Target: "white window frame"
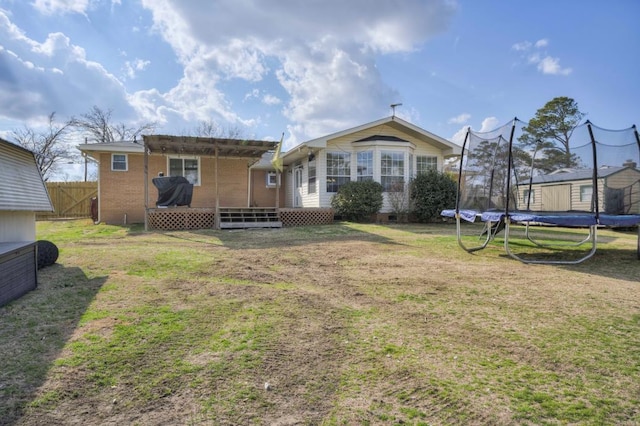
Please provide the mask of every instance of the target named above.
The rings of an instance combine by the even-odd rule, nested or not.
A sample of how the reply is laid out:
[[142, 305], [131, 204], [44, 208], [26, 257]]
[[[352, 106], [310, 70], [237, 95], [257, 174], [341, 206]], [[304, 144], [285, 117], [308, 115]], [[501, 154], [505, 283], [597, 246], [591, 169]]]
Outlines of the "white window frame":
[[[406, 164], [405, 151], [391, 150], [381, 150], [380, 165], [380, 180], [385, 192], [389, 192], [390, 186], [394, 183], [398, 182], [406, 183]], [[391, 164], [385, 166], [385, 156], [391, 156]], [[395, 168], [401, 168], [398, 173], [393, 173]], [[385, 178], [391, 178], [392, 183], [386, 182]], [[395, 163], [402, 161], [402, 166]]]
[[[112, 153], [111, 156], [111, 171], [118, 172], [124, 172], [128, 171], [128, 156], [127, 154], [119, 153]], [[124, 157], [124, 169], [120, 168], [115, 168], [114, 165], [116, 163], [115, 159], [116, 156], [120, 156]], [[117, 163], [123, 163], [123, 161], [118, 161]]]
[[[281, 183], [281, 178], [276, 171], [268, 171], [266, 174], [266, 186], [270, 188], [273, 188], [277, 186], [277, 183]], [[276, 177], [277, 175], [277, 179], [276, 181]]]
[[416, 168], [417, 174], [423, 173], [429, 170], [433, 170], [438, 171], [438, 160], [437, 156], [425, 155], [416, 155]]
[[[342, 151], [330, 151], [326, 153], [326, 189], [327, 193], [336, 193], [340, 186], [350, 181], [351, 181], [351, 153]], [[344, 163], [346, 163], [346, 166], [342, 167], [335, 166], [334, 164], [330, 163], [329, 158], [330, 154], [331, 155], [341, 156]], [[329, 180], [332, 178], [338, 178], [344, 182], [336, 184], [338, 187], [335, 192], [330, 190], [330, 185]], [[331, 171], [342, 171], [347, 173], [342, 174], [328, 173]]]
[[[593, 186], [592, 184], [589, 184], [585, 185], [580, 185], [580, 202], [591, 202], [591, 201], [593, 197]], [[588, 188], [588, 192], [586, 191]]]
[[[524, 189], [523, 192], [523, 199], [522, 201], [525, 207], [526, 207], [528, 201], [531, 202], [528, 204], [532, 205], [535, 203], [536, 197], [536, 191], [533, 187], [532, 189]], [[529, 194], [531, 195], [530, 200], [528, 200]]]
[[[375, 155], [373, 150], [367, 150], [363, 151], [359, 151], [356, 153], [357, 171], [357, 181], [370, 181], [374, 180]], [[361, 166], [365, 165], [365, 170], [367, 170], [368, 174], [361, 173]], [[367, 158], [362, 158], [363, 154], [367, 154]]]
[[309, 194], [317, 192], [317, 167], [315, 159], [308, 162], [308, 192]]
[[179, 176], [185, 176], [184, 160], [197, 160], [197, 182], [191, 182], [195, 186], [201, 186], [201, 158], [198, 156], [167, 156], [167, 166], [168, 176], [173, 176], [171, 173], [171, 160], [182, 160], [182, 174]]

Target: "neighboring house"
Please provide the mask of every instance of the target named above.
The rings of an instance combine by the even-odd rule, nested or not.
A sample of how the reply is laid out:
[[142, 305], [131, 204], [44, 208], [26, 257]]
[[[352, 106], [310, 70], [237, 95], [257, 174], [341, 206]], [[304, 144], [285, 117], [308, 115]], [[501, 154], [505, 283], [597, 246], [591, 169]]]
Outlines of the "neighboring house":
[[[574, 170], [570, 169], [563, 169], [550, 174], [537, 176], [532, 179], [530, 190], [528, 182], [518, 185], [519, 209], [523, 210], [544, 211], [591, 211], [593, 192], [593, 169]], [[614, 167], [604, 167], [598, 169], [597, 189], [598, 207], [600, 212], [611, 214], [640, 214], [640, 171], [635, 163], [629, 162], [622, 166]]]
[[[460, 155], [460, 146], [396, 117], [389, 117], [302, 143], [282, 154], [284, 170], [282, 174], [276, 172], [270, 161], [278, 142], [264, 141], [252, 141], [155, 135], [144, 136], [144, 141], [84, 144], [77, 147], [98, 162], [99, 221], [114, 224], [145, 222], [158, 194], [151, 180], [161, 172], [166, 176], [184, 176], [194, 185], [191, 209], [204, 209], [207, 215], [221, 207], [244, 209], [275, 208], [277, 199], [281, 215], [285, 210], [300, 209], [330, 209], [332, 197], [343, 184], [349, 181], [368, 180], [378, 181], [387, 189], [397, 182], [408, 183], [416, 174], [428, 169], [443, 170], [446, 157]], [[390, 212], [390, 207], [386, 196], [383, 211]], [[292, 222], [303, 224], [306, 220], [293, 218]], [[208, 226], [208, 219], [197, 219]], [[215, 143], [218, 147], [218, 155], [215, 154]]]
[[[270, 185], [268, 171], [261, 167], [252, 168], [266, 152], [274, 150], [278, 142], [155, 135], [144, 136], [144, 141], [82, 144], [77, 148], [98, 163], [98, 221], [110, 224], [137, 223], [145, 222], [146, 209], [155, 207], [158, 193], [151, 180], [161, 174], [168, 176], [185, 176], [193, 185], [192, 208], [213, 209], [218, 205], [228, 207], [248, 207], [252, 206], [275, 207], [275, 197], [276, 185]], [[148, 149], [145, 156], [145, 143]]]
[[0, 272], [0, 305], [15, 299], [37, 287], [37, 267], [36, 226], [35, 220], [36, 212], [52, 212], [53, 208], [33, 153], [19, 146], [0, 139]]
[[[443, 171], [446, 158], [460, 155], [461, 147], [445, 139], [420, 128], [395, 116], [392, 116], [302, 143], [288, 150], [282, 156], [285, 169], [286, 207], [299, 208], [326, 208], [331, 206], [331, 199], [342, 185], [350, 181], [374, 180], [381, 183], [387, 192], [397, 183], [407, 183], [419, 173], [428, 169]], [[381, 212], [391, 212], [391, 207], [385, 191], [385, 202]]]

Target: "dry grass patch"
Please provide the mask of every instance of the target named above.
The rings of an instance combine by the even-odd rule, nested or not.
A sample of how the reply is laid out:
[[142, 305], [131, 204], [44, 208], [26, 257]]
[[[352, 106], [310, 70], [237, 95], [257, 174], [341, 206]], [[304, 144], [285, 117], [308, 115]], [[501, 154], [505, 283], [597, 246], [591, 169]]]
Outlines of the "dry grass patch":
[[458, 248], [451, 225], [378, 226], [345, 223], [318, 227], [271, 230], [144, 233], [137, 227], [114, 227], [78, 222], [39, 223], [39, 236], [56, 242], [62, 251], [58, 264], [41, 271], [39, 289], [0, 310], [0, 339], [11, 344], [0, 346], [0, 423], [13, 424], [327, 424], [635, 424], [640, 422], [640, 264], [634, 254], [635, 235], [603, 231], [604, 244], [593, 259], [581, 265], [566, 267], [522, 264], [507, 258], [497, 245], [471, 256]]

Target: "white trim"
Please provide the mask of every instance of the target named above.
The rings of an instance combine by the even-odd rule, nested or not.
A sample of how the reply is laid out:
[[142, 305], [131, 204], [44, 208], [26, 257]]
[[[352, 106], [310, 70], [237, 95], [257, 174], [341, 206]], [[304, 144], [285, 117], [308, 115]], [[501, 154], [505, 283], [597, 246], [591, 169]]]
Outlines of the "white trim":
[[[113, 172], [127, 172], [128, 170], [128, 162], [129, 164], [128, 158], [128, 154], [124, 153], [112, 153], [111, 156], [111, 161], [110, 165], [112, 173]], [[124, 156], [124, 164], [125, 168], [123, 169], [119, 169], [114, 168], [114, 162], [115, 164], [114, 157], [116, 156]]]
[[184, 176], [184, 160], [197, 160], [197, 183], [190, 182], [195, 186], [201, 186], [202, 179], [201, 178], [201, 173], [202, 169], [201, 162], [201, 157], [199, 156], [170, 155], [166, 155], [166, 164], [167, 176], [171, 176], [170, 159], [177, 159], [182, 160], [182, 176]]
[[[280, 183], [281, 185], [281, 178], [279, 174], [275, 171], [268, 171], [266, 174], [266, 187], [269, 188], [274, 188], [279, 185], [277, 184]], [[277, 177], [277, 182], [276, 179], [276, 175]], [[272, 178], [273, 175], [273, 180]]]

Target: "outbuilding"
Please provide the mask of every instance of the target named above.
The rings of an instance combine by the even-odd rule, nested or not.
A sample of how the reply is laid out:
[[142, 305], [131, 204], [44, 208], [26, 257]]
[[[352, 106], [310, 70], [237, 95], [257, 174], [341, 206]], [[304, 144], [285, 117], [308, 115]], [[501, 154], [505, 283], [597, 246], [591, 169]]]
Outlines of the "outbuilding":
[[33, 153], [19, 146], [0, 138], [0, 306], [18, 298], [37, 287], [37, 270], [38, 266], [36, 236], [36, 212], [52, 212], [53, 207]]

